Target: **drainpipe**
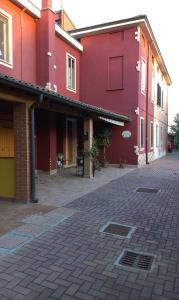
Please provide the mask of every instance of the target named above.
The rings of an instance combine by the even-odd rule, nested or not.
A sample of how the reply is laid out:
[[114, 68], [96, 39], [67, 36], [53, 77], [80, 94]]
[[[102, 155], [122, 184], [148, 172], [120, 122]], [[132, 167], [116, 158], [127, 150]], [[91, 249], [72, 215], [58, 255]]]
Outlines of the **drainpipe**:
[[38, 100], [31, 106], [29, 111], [30, 125], [30, 181], [31, 197], [30, 202], [35, 203], [39, 202], [38, 201], [37, 197], [36, 199], [35, 179], [35, 118], [34, 116], [35, 108], [39, 107], [43, 101], [43, 94], [40, 94]]
[[145, 131], [146, 135], [145, 133], [146, 138], [145, 142], [146, 150], [146, 164], [149, 164], [148, 155], [148, 113], [149, 97], [149, 55], [150, 51], [149, 44], [148, 42], [147, 58], [147, 78], [146, 93], [146, 129]]

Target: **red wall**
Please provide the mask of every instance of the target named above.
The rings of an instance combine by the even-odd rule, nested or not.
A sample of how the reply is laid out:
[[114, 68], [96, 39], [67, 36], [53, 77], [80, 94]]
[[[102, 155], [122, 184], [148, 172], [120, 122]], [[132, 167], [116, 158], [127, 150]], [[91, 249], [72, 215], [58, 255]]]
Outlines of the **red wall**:
[[[56, 81], [58, 89], [58, 93], [65, 96], [70, 98], [73, 99], [79, 100], [80, 94], [80, 52], [76, 49], [75, 49], [66, 42], [57, 36], [56, 37], [55, 41], [56, 65], [57, 66], [56, 73]], [[76, 92], [70, 91], [66, 89], [66, 53], [68, 53], [76, 58], [76, 71], [77, 69], [76, 76]]]
[[[152, 52], [150, 47], [148, 51], [148, 43], [146, 38], [144, 34], [142, 32], [141, 35], [140, 48], [139, 52], [140, 56], [140, 60], [144, 59], [146, 62], [146, 90], [147, 88], [147, 61], [149, 56], [149, 60], [148, 81], [148, 124], [147, 128], [148, 144], [148, 152], [152, 151], [150, 147], [150, 122], [155, 120], [154, 119], [154, 104], [152, 101], [152, 68], [153, 70], [152, 61]], [[146, 93], [145, 95], [141, 93], [141, 72], [139, 72], [139, 102], [138, 107], [139, 105], [140, 116], [144, 118], [144, 126], [146, 126], [146, 105], [147, 97]], [[140, 144], [140, 119], [139, 117], [138, 122], [139, 126], [138, 127], [138, 144]], [[146, 151], [146, 144], [143, 151], [140, 151], [140, 153], [145, 153]], [[144, 140], [146, 137], [146, 131], [144, 134]], [[149, 50], [149, 54], [148, 56], [148, 52]]]
[[[2, 0], [4, 1], [0, 1], [0, 8], [12, 16], [12, 25], [13, 43], [12, 41], [13, 47], [13, 67], [12, 69], [8, 67], [4, 66], [0, 64], [0, 72], [5, 74], [11, 76], [15, 77], [16, 79], [28, 81], [36, 84], [36, 22], [34, 19], [11, 2], [7, 0]], [[21, 15], [23, 20], [21, 24], [21, 22]], [[22, 23], [22, 28], [21, 26]]]
[[[84, 51], [81, 55], [81, 100], [105, 108], [117, 113], [129, 115], [132, 119], [133, 122], [124, 127], [118, 127], [114, 126], [112, 132], [112, 144], [109, 150], [109, 158], [111, 163], [119, 163], [120, 160], [126, 160], [128, 164], [135, 164], [137, 161], [137, 157], [134, 153], [134, 145], [137, 145], [137, 117], [135, 110], [138, 105], [138, 94], [139, 74], [136, 70], [136, 65], [139, 58], [139, 44], [135, 39], [135, 34], [136, 28], [131, 28], [122, 32], [108, 33], [81, 38], [81, 42], [84, 47]], [[119, 74], [119, 86], [116, 86], [116, 80], [115, 85], [116, 89], [109, 89], [109, 57], [119, 57], [118, 64], [121, 64], [121, 60], [123, 61], [122, 65], [122, 69]], [[122, 131], [127, 129], [132, 132], [132, 136], [129, 140], [124, 140], [121, 135]]]
[[36, 156], [37, 154], [36, 161], [36, 166], [38, 170], [48, 171], [51, 170], [55, 170], [56, 168], [57, 143], [56, 124], [56, 114], [55, 112], [51, 112], [44, 110], [38, 110], [38, 112], [36, 116]]

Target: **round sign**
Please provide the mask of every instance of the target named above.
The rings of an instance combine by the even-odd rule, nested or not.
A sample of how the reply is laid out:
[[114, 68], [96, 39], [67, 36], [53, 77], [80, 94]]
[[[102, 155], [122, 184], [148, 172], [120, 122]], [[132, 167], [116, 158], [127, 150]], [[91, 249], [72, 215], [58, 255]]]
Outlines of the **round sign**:
[[128, 138], [132, 137], [131, 136], [131, 131], [126, 130], [122, 132], [122, 137], [127, 139]]

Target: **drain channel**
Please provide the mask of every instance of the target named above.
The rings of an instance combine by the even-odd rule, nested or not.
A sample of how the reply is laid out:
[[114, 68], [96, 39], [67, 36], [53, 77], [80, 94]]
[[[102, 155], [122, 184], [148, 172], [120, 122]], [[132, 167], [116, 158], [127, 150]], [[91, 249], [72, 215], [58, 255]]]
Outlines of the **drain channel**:
[[160, 190], [156, 188], [139, 188], [135, 190], [138, 192], [149, 193], [156, 193]]
[[139, 253], [141, 252], [135, 252], [127, 250], [124, 250], [124, 251], [117, 260], [116, 263], [116, 265], [120, 265], [128, 267], [140, 269], [148, 271], [150, 271], [152, 267], [154, 260], [154, 256], [149, 254]]

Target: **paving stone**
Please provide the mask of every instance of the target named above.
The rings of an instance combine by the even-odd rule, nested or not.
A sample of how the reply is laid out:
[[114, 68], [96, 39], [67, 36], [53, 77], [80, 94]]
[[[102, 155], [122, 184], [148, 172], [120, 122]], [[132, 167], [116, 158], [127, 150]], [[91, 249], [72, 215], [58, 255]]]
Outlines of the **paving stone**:
[[39, 227], [39, 225], [29, 224], [25, 224], [23, 225], [22, 225], [16, 228], [13, 232], [14, 233], [19, 234], [28, 235], [32, 237], [35, 237], [39, 235], [48, 230], [49, 230], [49, 226], [41, 224]]
[[75, 293], [79, 290], [80, 286], [78, 285], [73, 283], [73, 285], [72, 283], [66, 291], [66, 295], [67, 294], [71, 296], [75, 295]]
[[[14, 252], [15, 254], [9, 254], [0, 260], [0, 298], [30, 300], [43, 299], [70, 300], [91, 299], [98, 300], [102, 299], [117, 300], [178, 300], [179, 288], [178, 257], [178, 225], [179, 207], [178, 202], [179, 196], [178, 177], [171, 175], [172, 168], [179, 168], [179, 153], [178, 156], [170, 156], [154, 162], [146, 167], [137, 169], [122, 177], [117, 178], [108, 184], [71, 202], [64, 207], [56, 209], [37, 224], [29, 223], [38, 216], [35, 216], [22, 226], [40, 228], [50, 217], [52, 221], [46, 224], [48, 230]], [[130, 249], [134, 251], [146, 252], [155, 256], [154, 268], [149, 272], [113, 265], [117, 258], [122, 253], [123, 249]], [[99, 234], [99, 228], [108, 221], [112, 221], [133, 226], [137, 228], [129, 240], [120, 240], [113, 236]], [[160, 192], [155, 195], [153, 194], [136, 193], [136, 187], [159, 188]], [[69, 218], [62, 223], [56, 223], [65, 213]], [[32, 232], [30, 228], [26, 233]]]
[[80, 211], [79, 210], [63, 207], [59, 207], [61, 208], [58, 208], [46, 214], [46, 216], [55, 216], [64, 217], [68, 218], [66, 217], [70, 217], [74, 214]]
[[20, 246], [24, 244], [30, 240], [28, 236], [22, 236], [10, 233], [9, 233], [1, 237], [0, 238], [0, 248], [8, 250], [14, 250]]
[[54, 298], [61, 299], [60, 297], [64, 294], [67, 288], [63, 286], [59, 286], [61, 287], [58, 287], [52, 295]]
[[32, 215], [23, 219], [23, 222], [26, 223], [37, 225], [55, 226], [64, 220], [64, 217], [62, 216], [55, 216], [57, 215], [53, 216], [41, 215], [35, 214], [37, 215]]

